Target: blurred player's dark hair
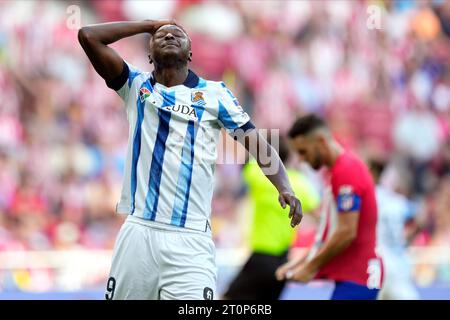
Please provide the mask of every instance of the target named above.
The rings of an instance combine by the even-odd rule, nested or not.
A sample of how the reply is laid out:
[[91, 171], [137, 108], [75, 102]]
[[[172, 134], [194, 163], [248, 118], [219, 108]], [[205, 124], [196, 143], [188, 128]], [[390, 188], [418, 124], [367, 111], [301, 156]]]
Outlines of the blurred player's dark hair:
[[368, 165], [371, 172], [373, 176], [375, 183], [378, 183], [381, 176], [386, 166], [386, 162], [384, 160], [378, 159], [371, 159], [368, 161]]
[[308, 114], [297, 119], [292, 126], [288, 133], [289, 138], [294, 138], [301, 135], [307, 135], [313, 131], [319, 128], [326, 128], [327, 126], [326, 122], [321, 118], [315, 114]]
[[279, 147], [278, 154], [279, 152], [280, 159], [281, 159], [283, 163], [287, 161], [289, 157], [289, 148], [285, 138], [282, 136], [280, 136]]
[[[290, 151], [288, 146], [287, 139], [283, 136], [276, 134], [278, 135], [274, 135], [274, 137], [278, 138], [278, 149], [276, 150], [279, 156], [283, 163], [284, 163], [288, 160]], [[272, 132], [273, 131], [269, 130], [269, 134], [267, 136], [267, 141], [270, 145], [275, 146], [272, 142]]]

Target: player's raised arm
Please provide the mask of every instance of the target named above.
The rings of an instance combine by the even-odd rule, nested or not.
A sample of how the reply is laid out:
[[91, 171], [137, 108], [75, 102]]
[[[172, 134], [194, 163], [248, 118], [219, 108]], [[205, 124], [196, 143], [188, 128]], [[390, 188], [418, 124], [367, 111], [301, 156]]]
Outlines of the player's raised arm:
[[284, 209], [288, 204], [290, 207], [289, 218], [291, 218], [291, 226], [294, 227], [300, 223], [303, 216], [301, 203], [294, 193], [286, 173], [285, 168], [278, 154], [274, 149], [258, 131], [256, 128], [239, 137], [237, 136], [238, 139], [255, 159], [257, 160], [258, 164], [266, 176], [278, 190], [279, 194], [279, 202]]
[[88, 57], [97, 73], [109, 84], [114, 80], [121, 75], [124, 67], [124, 61], [116, 51], [108, 46], [108, 45], [121, 39], [127, 37], [142, 33], [149, 33], [153, 35], [156, 30], [163, 25], [175, 22], [168, 20], [146, 20], [144, 21], [116, 22], [89, 25], [81, 28], [78, 33], [78, 38], [81, 45]]

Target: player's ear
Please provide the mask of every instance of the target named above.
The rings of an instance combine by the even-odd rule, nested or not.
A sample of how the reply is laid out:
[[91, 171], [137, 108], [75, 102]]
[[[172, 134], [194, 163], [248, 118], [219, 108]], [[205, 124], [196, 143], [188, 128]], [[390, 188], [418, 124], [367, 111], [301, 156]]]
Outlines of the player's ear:
[[189, 51], [189, 55], [188, 60], [190, 63], [192, 60], [192, 51]]
[[327, 141], [326, 137], [324, 136], [326, 135], [321, 134], [317, 134], [315, 138], [316, 138], [316, 140], [320, 145], [322, 147], [326, 145]]
[[149, 63], [150, 64], [154, 63], [153, 62], [153, 61], [150, 54], [148, 55]]

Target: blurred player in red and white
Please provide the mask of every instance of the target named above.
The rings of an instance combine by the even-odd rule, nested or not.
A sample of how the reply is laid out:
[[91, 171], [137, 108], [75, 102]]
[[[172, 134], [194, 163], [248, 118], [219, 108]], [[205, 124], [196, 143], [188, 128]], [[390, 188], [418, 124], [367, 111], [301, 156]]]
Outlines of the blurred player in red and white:
[[344, 149], [333, 137], [331, 132], [324, 121], [316, 115], [311, 114], [298, 119], [289, 131], [290, 143], [304, 161], [317, 171], [325, 166], [328, 170], [326, 174], [327, 186], [322, 201], [322, 209], [319, 228], [316, 237], [316, 241], [306, 256], [293, 259], [278, 269], [276, 275], [279, 280], [287, 279], [306, 283], [314, 279], [328, 279], [335, 282], [335, 288], [331, 296], [331, 300], [351, 300], [356, 299], [375, 300], [381, 287], [383, 266], [381, 260], [375, 253], [376, 242], [377, 208], [374, 184], [369, 169], [356, 155]]

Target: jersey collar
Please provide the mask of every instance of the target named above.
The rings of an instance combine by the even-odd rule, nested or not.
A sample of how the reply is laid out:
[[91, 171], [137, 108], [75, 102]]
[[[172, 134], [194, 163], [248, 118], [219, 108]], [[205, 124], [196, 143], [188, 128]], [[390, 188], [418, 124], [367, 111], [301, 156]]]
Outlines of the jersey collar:
[[[183, 84], [185, 86], [189, 88], [194, 88], [198, 85], [199, 81], [199, 77], [191, 70], [189, 69], [188, 71], [188, 75]], [[150, 81], [150, 82], [153, 87], [156, 83], [156, 80], [154, 74], [154, 70], [151, 74]]]

